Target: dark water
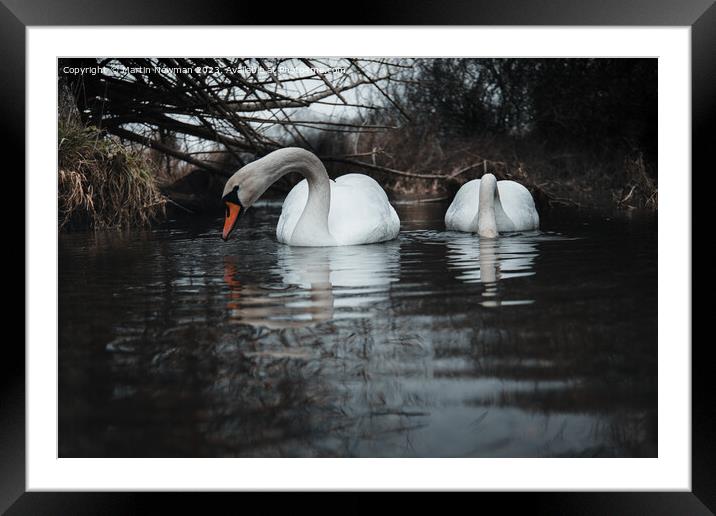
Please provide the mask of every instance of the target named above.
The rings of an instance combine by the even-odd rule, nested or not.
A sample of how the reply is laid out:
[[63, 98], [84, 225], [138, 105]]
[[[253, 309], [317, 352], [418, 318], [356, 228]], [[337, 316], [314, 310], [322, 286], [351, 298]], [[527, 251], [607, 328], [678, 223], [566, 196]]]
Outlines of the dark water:
[[443, 231], [444, 205], [425, 204], [399, 207], [403, 228], [398, 240], [383, 244], [337, 248], [293, 248], [276, 243], [274, 232], [279, 206], [254, 207], [228, 244], [219, 239], [221, 220], [175, 221], [148, 232], [62, 234], [59, 240], [59, 456], [368, 456], [513, 457], [552, 456], [657, 456], [657, 243], [655, 219], [631, 222], [569, 216], [543, 220], [543, 231], [481, 241], [473, 235]]

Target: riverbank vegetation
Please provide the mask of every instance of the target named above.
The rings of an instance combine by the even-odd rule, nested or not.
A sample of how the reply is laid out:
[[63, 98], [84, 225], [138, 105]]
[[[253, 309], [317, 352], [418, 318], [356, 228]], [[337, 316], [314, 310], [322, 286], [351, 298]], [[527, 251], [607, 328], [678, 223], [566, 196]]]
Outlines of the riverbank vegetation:
[[[66, 186], [59, 219], [77, 220], [92, 219], [94, 228], [147, 222], [163, 208], [156, 185], [186, 214], [221, 209], [219, 198], [224, 180], [244, 164], [281, 146], [297, 145], [318, 153], [333, 177], [355, 170], [374, 176], [396, 201], [426, 201], [450, 198], [461, 185], [488, 172], [526, 184], [536, 198], [540, 210], [561, 207], [625, 211], [658, 208], [657, 139], [657, 68], [655, 59], [71, 59], [60, 60], [59, 76], [78, 104], [82, 127], [94, 127], [85, 139], [113, 147], [112, 156], [119, 155], [124, 179], [117, 179], [109, 160], [97, 158], [97, 145], [80, 145], [78, 153], [70, 136], [61, 147], [60, 183]], [[76, 175], [77, 169], [62, 169], [62, 157], [75, 156], [77, 163], [91, 163], [102, 171]], [[280, 198], [299, 178], [287, 176], [268, 192]], [[146, 217], [114, 213], [131, 205], [146, 209]], [[89, 177], [103, 180], [91, 186], [81, 181]], [[100, 186], [111, 176], [114, 186]]]
[[130, 148], [93, 126], [87, 126], [82, 123], [71, 98], [65, 96], [61, 99], [58, 120], [58, 213], [60, 230], [92, 228], [92, 229], [125, 228], [147, 225], [164, 214], [165, 198], [159, 191], [155, 177], [156, 168], [146, 153]]
[[[433, 188], [443, 188], [450, 197], [452, 189], [488, 170], [503, 179], [512, 179], [527, 185], [538, 199], [547, 205], [628, 209], [657, 209], [657, 77], [655, 60], [645, 59], [427, 59], [415, 61], [409, 82], [393, 87], [392, 94], [398, 105], [372, 114], [372, 122], [395, 126], [404, 118], [408, 119], [401, 130], [371, 134], [357, 152], [388, 168], [442, 176], [447, 180], [430, 183]], [[415, 188], [403, 178], [395, 183], [399, 190]]]

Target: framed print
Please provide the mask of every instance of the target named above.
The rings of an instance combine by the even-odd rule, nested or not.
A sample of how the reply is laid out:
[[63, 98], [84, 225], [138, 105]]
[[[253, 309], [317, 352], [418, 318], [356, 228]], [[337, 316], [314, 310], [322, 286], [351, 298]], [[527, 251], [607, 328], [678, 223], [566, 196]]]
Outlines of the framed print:
[[[350, 24], [299, 19], [285, 26], [287, 12], [253, 5], [245, 11], [219, 1], [212, 10], [158, 3], [133, 11], [130, 3], [89, 8], [77, 2], [2, 4], [4, 135], [25, 174], [26, 227], [26, 343], [7, 364], [3, 397], [3, 507], [11, 513], [52, 512], [57, 503], [96, 512], [136, 508], [140, 491], [474, 491], [531, 491], [524, 499], [538, 512], [599, 513], [617, 510], [705, 514], [713, 510], [713, 415], [705, 350], [691, 341], [691, 186], [713, 130], [716, 10], [708, 1], [678, 5], [555, 3], [537, 9], [521, 3], [379, 8], [379, 21], [359, 12]], [[125, 491], [107, 497], [66, 491]]]

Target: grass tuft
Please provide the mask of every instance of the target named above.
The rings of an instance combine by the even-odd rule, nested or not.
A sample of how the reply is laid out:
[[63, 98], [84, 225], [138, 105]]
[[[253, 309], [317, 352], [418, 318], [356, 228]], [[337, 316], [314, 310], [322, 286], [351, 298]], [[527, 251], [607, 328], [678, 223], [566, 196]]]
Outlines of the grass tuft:
[[164, 215], [166, 199], [160, 192], [154, 178], [156, 165], [143, 153], [124, 146], [94, 127], [86, 127], [79, 121], [79, 117], [72, 113], [61, 112], [58, 124], [58, 217], [60, 230], [124, 228], [149, 225], [153, 221]]

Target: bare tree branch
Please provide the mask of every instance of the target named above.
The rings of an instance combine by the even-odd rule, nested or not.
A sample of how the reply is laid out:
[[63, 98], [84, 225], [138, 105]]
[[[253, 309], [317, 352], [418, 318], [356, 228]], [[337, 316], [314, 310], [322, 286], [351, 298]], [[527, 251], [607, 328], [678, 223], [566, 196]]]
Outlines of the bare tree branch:
[[231, 173], [209, 164], [205, 161], [195, 159], [191, 155], [176, 150], [166, 146], [148, 137], [120, 128], [114, 128], [113, 133], [121, 138], [136, 142], [154, 149], [173, 157], [182, 160], [208, 172], [216, 174], [225, 178], [230, 177]]
[[[400, 77], [406, 67], [406, 60], [377, 59], [239, 58], [122, 58], [101, 60], [105, 67], [102, 74], [64, 77], [74, 88], [81, 113], [86, 122], [123, 138], [134, 141], [213, 173], [220, 173], [212, 163], [199, 166], [197, 147], [212, 151], [222, 148], [238, 163], [243, 163], [245, 153], [257, 155], [294, 142], [311, 149], [307, 130], [340, 133], [367, 133], [396, 128], [388, 124], [365, 124], [358, 114], [397, 106], [382, 84]], [[186, 137], [168, 144], [147, 138], [134, 129], [139, 126], [149, 126]], [[347, 109], [348, 116], [338, 118], [321, 110], [315, 120], [307, 118], [301, 109], [315, 105]], [[363, 102], [359, 91], [375, 90], [386, 102]], [[98, 59], [83, 59], [88, 64], [98, 64]]]

